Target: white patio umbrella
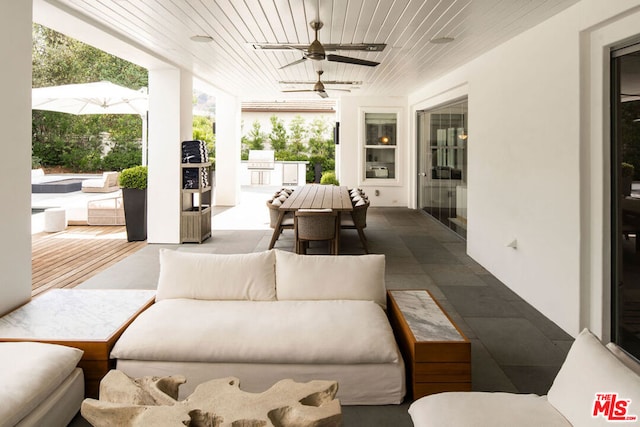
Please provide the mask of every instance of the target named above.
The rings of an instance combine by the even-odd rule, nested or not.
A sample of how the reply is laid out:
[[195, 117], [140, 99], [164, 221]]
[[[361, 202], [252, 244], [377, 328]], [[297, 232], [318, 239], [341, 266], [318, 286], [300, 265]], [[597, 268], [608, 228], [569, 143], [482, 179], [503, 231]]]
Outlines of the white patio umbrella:
[[147, 123], [148, 97], [146, 87], [138, 91], [117, 85], [107, 81], [46, 87], [32, 89], [32, 109], [61, 112], [79, 115], [84, 114], [139, 114], [142, 119], [142, 164], [147, 165]]

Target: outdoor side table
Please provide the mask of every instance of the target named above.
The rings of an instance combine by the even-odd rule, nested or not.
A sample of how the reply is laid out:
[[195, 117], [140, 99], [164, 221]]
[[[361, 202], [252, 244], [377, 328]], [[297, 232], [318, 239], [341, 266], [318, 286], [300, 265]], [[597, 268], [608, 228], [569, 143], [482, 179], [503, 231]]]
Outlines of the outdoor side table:
[[47, 208], [44, 212], [44, 232], [57, 232], [62, 231], [67, 228], [67, 224], [66, 211], [64, 208]]
[[471, 391], [471, 346], [468, 340], [428, 291], [424, 290], [388, 290], [387, 294], [388, 298], [388, 315], [404, 359], [407, 373], [407, 386], [414, 400], [426, 395], [448, 391]]
[[109, 357], [112, 347], [126, 328], [140, 313], [154, 303], [155, 291], [141, 290], [54, 289], [40, 295], [0, 319], [0, 341], [32, 341], [64, 345], [81, 349], [84, 353], [79, 365], [84, 371], [85, 383], [85, 396], [98, 398], [100, 380], [116, 364]]

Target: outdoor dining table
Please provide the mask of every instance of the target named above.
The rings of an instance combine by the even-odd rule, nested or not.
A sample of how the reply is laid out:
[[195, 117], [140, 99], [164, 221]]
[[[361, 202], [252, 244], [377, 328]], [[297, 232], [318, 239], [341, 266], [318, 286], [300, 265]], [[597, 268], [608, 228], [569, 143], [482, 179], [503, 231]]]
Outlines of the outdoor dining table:
[[280, 225], [286, 212], [294, 212], [300, 209], [331, 209], [337, 212], [335, 248], [334, 254], [338, 254], [340, 225], [340, 216], [343, 211], [352, 211], [353, 207], [347, 186], [322, 185], [316, 184], [308, 184], [296, 189], [291, 194], [283, 203], [279, 208], [279, 212], [278, 221], [274, 230], [269, 249], [273, 248], [279, 236]]

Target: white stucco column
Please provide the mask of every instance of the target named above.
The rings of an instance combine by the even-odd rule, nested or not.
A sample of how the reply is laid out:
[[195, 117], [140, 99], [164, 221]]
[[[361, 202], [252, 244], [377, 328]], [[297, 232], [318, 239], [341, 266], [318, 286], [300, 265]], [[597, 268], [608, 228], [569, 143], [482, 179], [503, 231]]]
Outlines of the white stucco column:
[[192, 74], [176, 68], [149, 69], [149, 132], [148, 161], [149, 162], [147, 219], [148, 243], [180, 243], [180, 181], [181, 141], [192, 138]]
[[31, 212], [30, 208], [31, 130], [31, 51], [32, 1], [24, 1], [0, 0], [0, 54], [3, 59], [2, 77], [0, 81], [0, 92], [3, 96], [0, 105], [0, 127], [2, 134], [0, 145], [2, 152], [0, 159], [0, 196], [4, 202], [0, 224], [0, 232], [3, 242], [0, 248], [0, 315], [28, 301], [31, 295]]
[[240, 188], [241, 114], [241, 103], [238, 98], [224, 94], [216, 94], [216, 185], [214, 195], [215, 199], [214, 203], [218, 206], [234, 206], [239, 202]]

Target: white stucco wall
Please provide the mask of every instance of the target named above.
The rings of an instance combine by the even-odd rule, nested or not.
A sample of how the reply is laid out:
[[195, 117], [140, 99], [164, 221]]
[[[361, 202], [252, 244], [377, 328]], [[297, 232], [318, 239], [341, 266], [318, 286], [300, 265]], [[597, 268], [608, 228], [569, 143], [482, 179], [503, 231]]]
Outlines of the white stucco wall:
[[0, 19], [0, 51], [5, 63], [0, 81], [0, 92], [3, 96], [3, 101], [0, 105], [0, 128], [2, 132], [0, 143], [3, 154], [0, 158], [0, 195], [5, 204], [0, 223], [0, 233], [3, 243], [0, 253], [0, 315], [28, 301], [31, 296], [31, 213], [30, 206], [31, 110], [31, 17], [32, 11], [31, 2], [16, 2], [8, 0], [2, 0]]
[[[603, 72], [609, 65], [603, 42], [596, 42], [595, 54], [584, 45], [600, 28], [614, 26], [621, 29], [618, 41], [640, 32], [637, 19], [623, 22], [625, 17], [637, 11], [640, 1], [603, 2], [595, 0], [584, 0], [575, 6], [504, 44], [415, 93], [409, 99], [411, 113], [466, 94], [469, 102], [468, 231], [468, 253], [504, 283], [571, 334], [576, 335], [582, 327], [589, 327], [601, 336], [608, 337], [607, 264], [609, 255], [602, 250], [608, 231], [604, 217], [608, 202], [606, 169], [608, 142], [603, 135], [608, 114], [602, 106], [607, 100], [592, 105], [587, 102], [591, 91], [602, 94], [605, 86]], [[514, 250], [505, 245], [516, 238], [519, 247]], [[585, 154], [585, 144], [593, 149]]]
[[[366, 97], [346, 96], [341, 98], [338, 119], [340, 123], [340, 142], [338, 146], [338, 176], [341, 185], [345, 185], [349, 187], [361, 187], [369, 197], [372, 206], [407, 206], [409, 197], [407, 185], [410, 179], [409, 160], [409, 155], [415, 142], [415, 137], [409, 135], [408, 126], [407, 101], [406, 97]], [[362, 111], [380, 111], [387, 110], [391, 112], [398, 111], [398, 138], [397, 147], [398, 151], [396, 169], [397, 179], [392, 181], [380, 180], [365, 180], [363, 176], [364, 158], [364, 125]]]

